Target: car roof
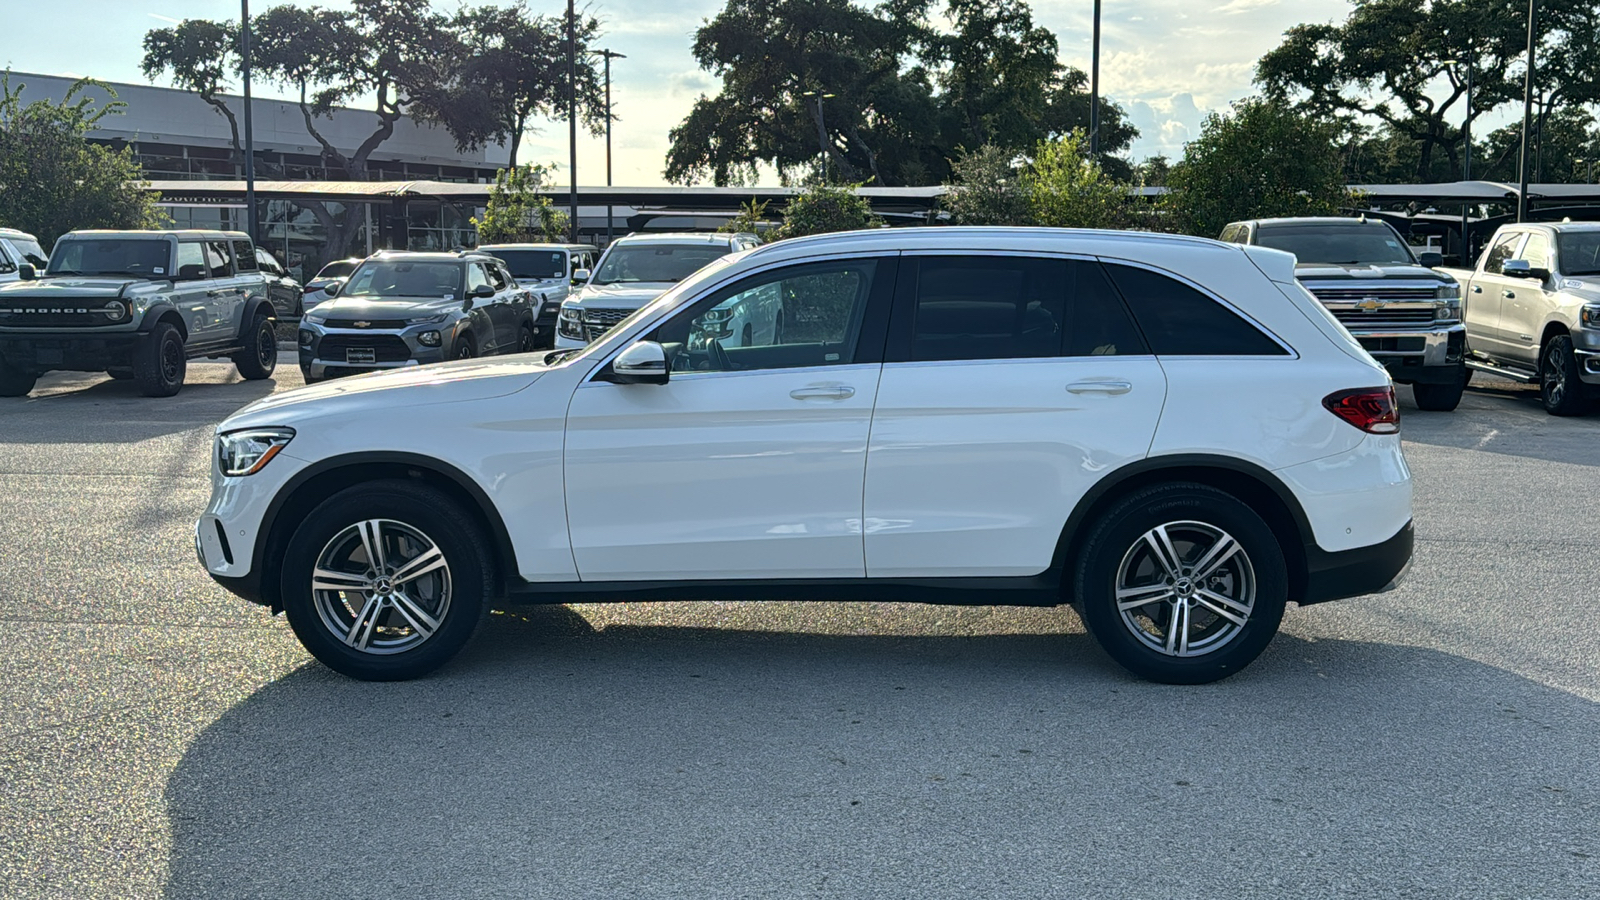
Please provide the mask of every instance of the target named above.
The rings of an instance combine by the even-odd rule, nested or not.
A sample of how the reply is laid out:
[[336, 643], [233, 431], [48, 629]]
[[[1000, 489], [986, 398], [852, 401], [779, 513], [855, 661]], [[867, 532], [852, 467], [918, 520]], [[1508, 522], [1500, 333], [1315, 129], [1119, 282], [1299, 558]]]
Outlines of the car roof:
[[454, 262], [493, 259], [492, 254], [478, 251], [420, 251], [380, 250], [363, 260], [357, 261], [382, 260], [393, 260], [397, 259], [417, 261]]
[[85, 229], [73, 231], [62, 236], [62, 240], [84, 237], [153, 238], [176, 238], [180, 240], [252, 240], [244, 232], [192, 229], [142, 230]]
[[32, 240], [37, 240], [34, 235], [28, 233], [17, 229], [0, 227], [0, 235], [8, 237], [17, 237], [26, 238]]
[[547, 242], [545, 243], [514, 243], [492, 244], [481, 244], [476, 248], [480, 252], [489, 252], [497, 250], [544, 250], [551, 249], [574, 250], [598, 250], [594, 245]]
[[1132, 248], [1163, 247], [1201, 251], [1220, 250], [1239, 253], [1239, 245], [1194, 236], [1149, 232], [1058, 228], [988, 226], [915, 226], [839, 232], [787, 239], [757, 247], [741, 256], [765, 259], [797, 258], [840, 252], [894, 252], [920, 249], [978, 251], [1041, 251], [1116, 256]]
[[1388, 224], [1379, 219], [1361, 217], [1327, 216], [1325, 217], [1282, 217], [1247, 220], [1241, 224], [1253, 223], [1259, 226], [1278, 225], [1318, 225], [1336, 227], [1356, 227]]
[[684, 232], [682, 233], [636, 233], [623, 236], [617, 239], [613, 244], [665, 243], [682, 244], [731, 245], [737, 238], [754, 236], [727, 233]]

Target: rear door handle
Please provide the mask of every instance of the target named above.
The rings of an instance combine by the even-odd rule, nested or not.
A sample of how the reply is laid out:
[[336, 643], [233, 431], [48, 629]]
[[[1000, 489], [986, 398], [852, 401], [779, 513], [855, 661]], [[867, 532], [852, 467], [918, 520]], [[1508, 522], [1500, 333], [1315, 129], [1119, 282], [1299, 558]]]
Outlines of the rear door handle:
[[1514, 292], [1509, 290], [1504, 290], [1502, 293], [1503, 298], [1510, 299], [1515, 299], [1516, 296]]
[[1471, 293], [1482, 293], [1482, 287], [1475, 285], [1471, 287]]
[[834, 400], [843, 400], [852, 397], [855, 393], [855, 388], [845, 385], [837, 385], [833, 386], [820, 386], [797, 389], [790, 391], [790, 395], [793, 399], [802, 400], [821, 399]]
[[1133, 386], [1130, 382], [1120, 381], [1091, 381], [1073, 383], [1066, 386], [1067, 391], [1077, 394], [1090, 393], [1100, 393], [1112, 395], [1120, 395], [1130, 392]]

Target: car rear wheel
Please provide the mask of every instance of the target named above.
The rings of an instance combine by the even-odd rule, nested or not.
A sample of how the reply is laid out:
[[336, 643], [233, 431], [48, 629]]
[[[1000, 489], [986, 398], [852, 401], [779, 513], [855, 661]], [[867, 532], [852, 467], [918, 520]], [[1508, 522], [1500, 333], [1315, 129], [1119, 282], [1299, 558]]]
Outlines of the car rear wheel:
[[1287, 601], [1287, 572], [1281, 545], [1266, 522], [1251, 508], [1227, 493], [1201, 484], [1179, 483], [1142, 488], [1113, 505], [1095, 524], [1080, 556], [1074, 584], [1087, 629], [1114, 660], [1137, 676], [1169, 684], [1206, 684], [1238, 672], [1261, 654], [1278, 629]]
[[263, 380], [271, 377], [275, 370], [278, 356], [276, 332], [272, 319], [265, 315], [256, 315], [250, 328], [246, 330], [243, 349], [234, 354], [232, 358], [242, 377], [247, 380]]
[[134, 379], [144, 395], [152, 397], [170, 397], [181, 391], [185, 379], [187, 359], [182, 335], [174, 325], [163, 321], [157, 324], [145, 340], [144, 345], [135, 351], [133, 362]]
[[352, 678], [375, 681], [407, 680], [425, 675], [452, 659], [472, 635], [491, 600], [492, 565], [480, 527], [446, 494], [424, 485], [383, 480], [339, 492], [312, 511], [291, 536], [281, 571], [283, 606], [290, 625], [306, 649], [327, 666]]

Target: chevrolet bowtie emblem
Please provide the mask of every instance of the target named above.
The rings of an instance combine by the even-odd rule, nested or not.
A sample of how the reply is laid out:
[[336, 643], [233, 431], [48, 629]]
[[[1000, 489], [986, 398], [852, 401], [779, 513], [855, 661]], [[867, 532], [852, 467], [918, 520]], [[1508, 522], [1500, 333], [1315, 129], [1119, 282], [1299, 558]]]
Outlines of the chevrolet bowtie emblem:
[[1355, 305], [1357, 309], [1368, 312], [1376, 311], [1385, 307], [1387, 305], [1382, 301], [1373, 297], [1366, 297]]
[[359, 328], [365, 328], [369, 327], [373, 324], [368, 321], [356, 321], [352, 323], [354, 327]]

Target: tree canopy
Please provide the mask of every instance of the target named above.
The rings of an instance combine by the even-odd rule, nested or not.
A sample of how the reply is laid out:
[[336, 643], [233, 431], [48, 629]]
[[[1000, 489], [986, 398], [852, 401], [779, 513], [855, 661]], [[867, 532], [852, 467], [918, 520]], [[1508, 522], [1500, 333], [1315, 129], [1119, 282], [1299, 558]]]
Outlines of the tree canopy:
[[[73, 83], [60, 103], [42, 99], [24, 104], [21, 98], [24, 83], [13, 84], [8, 70], [0, 79], [0, 223], [32, 233], [48, 248], [59, 236], [71, 230], [91, 228], [131, 229], [161, 227], [167, 219], [148, 190], [139, 168], [127, 148], [118, 151], [87, 141], [86, 136], [105, 116], [119, 114], [123, 106], [109, 85], [85, 78]], [[100, 105], [83, 91], [91, 86], [104, 90], [113, 99]]]
[[[950, 177], [950, 160], [963, 148], [990, 144], [1019, 154], [1088, 122], [1087, 78], [1060, 63], [1056, 36], [1035, 24], [1025, 0], [883, 0], [869, 7], [846, 0], [729, 0], [724, 9], [697, 31], [693, 51], [701, 66], [722, 80], [717, 95], [700, 97], [684, 122], [672, 130], [665, 175], [673, 182], [749, 183], [763, 165], [772, 166], [785, 181], [802, 180], [824, 154], [829, 176], [886, 186], [937, 183]], [[1137, 134], [1117, 106], [1101, 98], [1102, 165], [1126, 171], [1127, 163], [1117, 158]]]

